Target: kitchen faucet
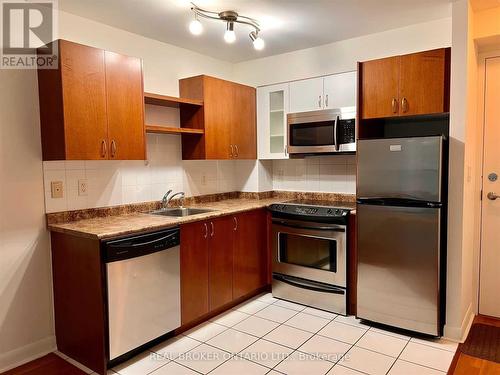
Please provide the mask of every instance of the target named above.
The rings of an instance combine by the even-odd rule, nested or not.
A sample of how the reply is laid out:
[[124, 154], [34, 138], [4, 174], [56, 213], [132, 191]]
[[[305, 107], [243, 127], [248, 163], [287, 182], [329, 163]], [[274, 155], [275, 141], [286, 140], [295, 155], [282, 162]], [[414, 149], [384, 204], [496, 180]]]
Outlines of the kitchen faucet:
[[162, 205], [164, 209], [167, 208], [170, 202], [174, 197], [179, 196], [180, 196], [180, 203], [179, 207], [183, 207], [183, 202], [185, 195], [185, 193], [183, 192], [178, 192], [170, 196], [169, 196], [172, 191], [173, 190], [170, 190], [163, 196], [162, 201]]

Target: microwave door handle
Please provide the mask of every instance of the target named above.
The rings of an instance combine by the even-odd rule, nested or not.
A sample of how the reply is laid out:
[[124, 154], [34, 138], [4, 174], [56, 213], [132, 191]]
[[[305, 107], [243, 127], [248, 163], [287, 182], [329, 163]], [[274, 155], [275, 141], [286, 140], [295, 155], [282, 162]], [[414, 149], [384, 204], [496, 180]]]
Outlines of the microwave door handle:
[[338, 151], [339, 151], [339, 147], [337, 137], [338, 128], [339, 116], [337, 116], [335, 120], [334, 131], [334, 142], [335, 150]]

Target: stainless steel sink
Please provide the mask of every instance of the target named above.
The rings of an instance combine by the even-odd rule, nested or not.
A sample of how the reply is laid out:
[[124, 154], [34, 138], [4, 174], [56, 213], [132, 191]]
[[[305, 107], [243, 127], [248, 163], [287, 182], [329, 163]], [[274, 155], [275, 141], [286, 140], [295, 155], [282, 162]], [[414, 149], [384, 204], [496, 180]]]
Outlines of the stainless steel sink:
[[182, 207], [180, 208], [169, 208], [163, 209], [147, 212], [147, 213], [155, 215], [167, 216], [176, 217], [183, 217], [187, 216], [200, 214], [210, 212], [214, 210], [207, 209], [189, 208]]

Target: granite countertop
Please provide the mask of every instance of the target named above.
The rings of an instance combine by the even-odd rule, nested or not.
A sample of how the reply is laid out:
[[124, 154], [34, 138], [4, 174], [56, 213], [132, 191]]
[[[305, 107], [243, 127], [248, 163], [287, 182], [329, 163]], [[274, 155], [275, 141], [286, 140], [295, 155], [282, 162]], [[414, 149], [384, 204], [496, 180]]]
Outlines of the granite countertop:
[[48, 225], [49, 230], [83, 237], [101, 240], [117, 237], [133, 233], [154, 231], [186, 223], [209, 219], [266, 207], [271, 204], [284, 201], [283, 197], [274, 197], [263, 199], [246, 199], [240, 198], [223, 200], [215, 202], [190, 204], [185, 206], [214, 210], [209, 212], [200, 214], [183, 217], [172, 217], [148, 214], [146, 213], [134, 213], [94, 218], [80, 220], [63, 223], [51, 224]]

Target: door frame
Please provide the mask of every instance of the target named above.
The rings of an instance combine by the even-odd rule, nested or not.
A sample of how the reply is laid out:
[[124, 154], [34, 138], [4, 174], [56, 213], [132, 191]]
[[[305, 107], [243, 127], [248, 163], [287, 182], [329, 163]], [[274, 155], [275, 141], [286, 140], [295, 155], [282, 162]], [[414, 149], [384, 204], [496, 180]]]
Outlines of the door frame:
[[483, 183], [484, 171], [485, 153], [484, 140], [486, 123], [485, 118], [486, 113], [485, 108], [486, 84], [486, 64], [487, 60], [495, 58], [500, 58], [500, 45], [498, 49], [494, 49], [483, 52], [479, 52], [477, 56], [478, 72], [478, 82], [476, 124], [480, 124], [478, 138], [480, 142], [479, 149], [481, 151], [479, 169], [479, 187], [481, 192], [479, 210], [479, 223], [478, 242], [475, 241], [476, 245], [474, 249], [474, 272], [473, 285], [475, 296], [475, 309], [477, 314], [480, 314], [480, 292], [481, 258], [483, 247], [483, 207], [485, 196]]

